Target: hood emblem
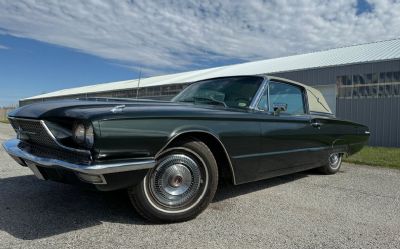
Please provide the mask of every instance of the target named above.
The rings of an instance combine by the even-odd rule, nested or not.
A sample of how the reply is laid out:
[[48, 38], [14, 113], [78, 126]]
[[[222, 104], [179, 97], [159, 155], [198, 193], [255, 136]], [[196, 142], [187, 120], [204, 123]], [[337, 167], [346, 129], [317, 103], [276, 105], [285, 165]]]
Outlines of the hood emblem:
[[118, 105], [114, 107], [111, 109], [112, 114], [113, 113], [119, 113], [123, 111], [123, 109], [127, 106], [123, 105]]

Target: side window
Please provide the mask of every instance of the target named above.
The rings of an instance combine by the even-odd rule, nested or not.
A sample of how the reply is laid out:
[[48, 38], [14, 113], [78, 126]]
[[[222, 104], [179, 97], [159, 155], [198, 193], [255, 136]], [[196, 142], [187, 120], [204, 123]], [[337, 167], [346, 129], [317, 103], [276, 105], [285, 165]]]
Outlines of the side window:
[[273, 110], [274, 105], [287, 105], [287, 110], [281, 113], [296, 115], [305, 114], [305, 108], [304, 103], [303, 92], [301, 88], [293, 85], [284, 83], [276, 82], [270, 82], [269, 86], [270, 110]]

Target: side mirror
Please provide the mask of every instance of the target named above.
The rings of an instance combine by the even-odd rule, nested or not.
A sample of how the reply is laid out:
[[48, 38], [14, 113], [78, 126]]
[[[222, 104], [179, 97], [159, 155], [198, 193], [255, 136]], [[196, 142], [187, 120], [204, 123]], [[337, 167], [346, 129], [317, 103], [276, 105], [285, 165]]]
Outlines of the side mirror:
[[288, 105], [285, 103], [273, 103], [273, 111], [274, 115], [278, 115], [282, 112], [286, 112], [287, 110]]

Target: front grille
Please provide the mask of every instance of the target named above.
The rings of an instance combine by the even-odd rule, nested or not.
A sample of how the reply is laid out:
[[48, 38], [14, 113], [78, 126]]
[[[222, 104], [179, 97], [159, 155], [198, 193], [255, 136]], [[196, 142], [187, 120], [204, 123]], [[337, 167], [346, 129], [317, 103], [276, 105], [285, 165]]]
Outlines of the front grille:
[[23, 141], [19, 145], [20, 149], [24, 150], [33, 155], [40, 157], [65, 161], [73, 163], [90, 163], [91, 159], [91, 155], [89, 152], [76, 150], [76, 149], [66, 147], [59, 144], [52, 136], [50, 132], [45, 129], [47, 129], [44, 124], [42, 124], [40, 120], [20, 119], [16, 118], [10, 118], [10, 122], [13, 127], [18, 134], [18, 138]]
[[46, 130], [44, 126], [41, 124], [40, 120], [18, 119], [9, 119], [12, 125], [16, 131], [20, 139], [25, 141], [29, 141], [29, 143], [55, 148], [59, 147], [54, 140]]

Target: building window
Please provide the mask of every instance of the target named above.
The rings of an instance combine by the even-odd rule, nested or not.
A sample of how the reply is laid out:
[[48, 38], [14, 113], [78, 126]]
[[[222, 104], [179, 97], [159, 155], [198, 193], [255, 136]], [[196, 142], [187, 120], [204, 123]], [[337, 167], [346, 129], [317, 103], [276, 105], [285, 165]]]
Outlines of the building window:
[[400, 71], [395, 71], [397, 72], [393, 72], [393, 82], [395, 82], [399, 83], [400, 81]]
[[352, 81], [351, 76], [344, 76], [344, 83], [342, 84], [347, 85], [352, 85]]
[[336, 85], [338, 86], [342, 86], [343, 85], [342, 80], [342, 76], [337, 76], [336, 79]]
[[360, 84], [360, 83], [362, 79], [363, 78], [359, 75], [353, 75], [353, 84], [356, 85]]
[[372, 76], [372, 82], [373, 84], [377, 84], [379, 81], [379, 74], [377, 73], [373, 73]]
[[379, 82], [381, 83], [385, 83], [385, 74], [386, 73], [382, 72], [379, 74], [380, 76]]
[[372, 74], [366, 74], [365, 76], [366, 80], [365, 83], [367, 84], [371, 84], [372, 82]]
[[393, 73], [391, 72], [387, 72], [386, 75], [386, 81], [387, 83], [392, 82], [393, 82]]
[[349, 76], [345, 75], [346, 76], [339, 76], [337, 77], [337, 81], [339, 84], [339, 86], [343, 86], [341, 85], [345, 86], [352, 85], [352, 77], [350, 74]]
[[396, 96], [400, 96], [400, 84], [396, 84], [392, 85], [392, 92], [391, 90], [392, 95]]
[[400, 71], [394, 71], [390, 72], [381, 72], [349, 75], [345, 75], [337, 76], [336, 79], [338, 90], [338, 98], [382, 98], [387, 97], [400, 96]]

